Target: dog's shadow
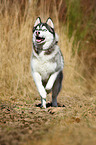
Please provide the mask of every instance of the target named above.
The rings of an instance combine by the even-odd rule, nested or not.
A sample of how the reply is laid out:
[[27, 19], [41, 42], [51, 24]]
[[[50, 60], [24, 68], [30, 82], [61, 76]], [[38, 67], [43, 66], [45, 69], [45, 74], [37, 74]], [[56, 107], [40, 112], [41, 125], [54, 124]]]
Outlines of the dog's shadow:
[[[46, 105], [47, 108], [52, 107], [52, 101], [50, 104], [49, 101]], [[64, 105], [60, 105], [62, 104], [58, 103], [58, 107], [67, 107]], [[41, 103], [37, 104], [34, 105], [37, 107], [41, 107]]]

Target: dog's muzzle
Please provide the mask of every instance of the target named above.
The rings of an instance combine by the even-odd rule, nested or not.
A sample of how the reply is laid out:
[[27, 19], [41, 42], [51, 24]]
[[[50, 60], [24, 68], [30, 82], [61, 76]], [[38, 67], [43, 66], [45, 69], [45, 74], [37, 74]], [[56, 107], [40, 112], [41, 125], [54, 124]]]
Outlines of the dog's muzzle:
[[39, 43], [45, 40], [45, 38], [37, 36], [36, 37], [36, 42]]

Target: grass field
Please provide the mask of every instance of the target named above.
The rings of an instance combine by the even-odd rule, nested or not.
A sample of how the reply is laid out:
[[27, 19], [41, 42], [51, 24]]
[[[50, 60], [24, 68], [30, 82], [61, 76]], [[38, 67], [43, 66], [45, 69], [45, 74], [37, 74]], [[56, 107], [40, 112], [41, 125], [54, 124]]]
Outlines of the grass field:
[[[78, 14], [81, 19], [76, 19], [77, 17], [71, 6], [71, 2], [76, 2], [75, 0], [69, 1], [69, 5], [65, 0], [58, 1], [52, 0], [47, 1], [42, 0], [42, 2], [38, 0], [29, 2], [22, 0], [21, 2], [15, 0], [11, 0], [7, 1], [0, 1], [0, 145], [17, 145], [21, 144], [28, 145], [33, 145], [38, 144], [49, 145], [53, 144], [58, 145], [95, 145], [96, 141], [96, 49], [95, 51], [96, 45], [96, 37], [95, 31], [96, 25], [94, 21], [96, 17], [93, 14], [96, 10], [90, 12], [90, 8], [94, 8], [94, 4], [89, 0], [87, 4], [85, 0], [86, 7], [82, 7], [83, 11], [86, 12], [84, 16], [86, 15], [85, 20], [83, 20], [83, 27], [81, 21], [82, 17], [80, 13], [79, 8], [80, 3], [75, 5], [75, 11], [78, 7]], [[65, 65], [63, 72], [64, 76], [62, 90], [58, 97], [58, 108], [51, 107], [51, 93], [47, 97], [47, 107], [46, 112], [44, 109], [40, 109], [39, 105], [40, 103], [40, 97], [38, 93], [35, 85], [32, 78], [30, 68], [30, 60], [32, 49], [32, 30], [35, 20], [39, 15], [44, 22], [50, 15], [54, 21], [55, 29], [59, 36], [59, 45], [64, 57]], [[72, 20], [74, 21], [73, 25], [77, 24], [76, 31], [72, 24]], [[89, 17], [89, 12], [91, 13], [90, 20], [86, 19]], [[67, 15], [70, 14], [70, 9], [73, 15]], [[84, 4], [81, 0], [81, 5]], [[84, 34], [82, 31], [84, 28]], [[79, 24], [76, 23], [79, 21]]]

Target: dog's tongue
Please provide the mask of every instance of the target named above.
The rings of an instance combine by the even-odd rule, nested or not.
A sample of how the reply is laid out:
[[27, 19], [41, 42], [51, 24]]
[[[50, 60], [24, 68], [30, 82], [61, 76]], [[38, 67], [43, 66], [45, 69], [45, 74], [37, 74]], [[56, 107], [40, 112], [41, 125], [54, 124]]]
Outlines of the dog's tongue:
[[36, 40], [38, 43], [39, 43], [45, 39], [41, 37], [39, 37], [37, 35]]
[[41, 42], [41, 39], [38, 39], [35, 41], [40, 42]]

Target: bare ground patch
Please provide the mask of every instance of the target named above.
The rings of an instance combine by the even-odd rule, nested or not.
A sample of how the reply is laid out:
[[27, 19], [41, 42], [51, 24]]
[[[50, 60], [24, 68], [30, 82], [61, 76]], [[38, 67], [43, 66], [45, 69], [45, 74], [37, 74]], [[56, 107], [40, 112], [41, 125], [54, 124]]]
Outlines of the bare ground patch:
[[96, 101], [95, 96], [84, 95], [82, 98], [78, 96], [71, 97], [69, 96], [65, 96], [64, 99], [61, 95], [61, 99], [59, 96], [59, 107], [57, 108], [51, 107], [51, 103], [49, 101], [47, 104], [47, 109], [42, 109], [38, 106], [40, 106], [40, 101], [36, 100], [35, 100], [33, 104], [26, 103], [20, 102], [22, 103], [7, 101], [0, 101], [0, 144], [3, 145], [10, 145], [29, 144], [27, 145], [36, 144], [42, 144], [47, 145], [54, 144], [59, 145], [59, 144], [63, 145], [68, 144], [75, 145], [79, 144], [90, 145], [90, 144], [95, 145], [96, 137], [96, 108]]

